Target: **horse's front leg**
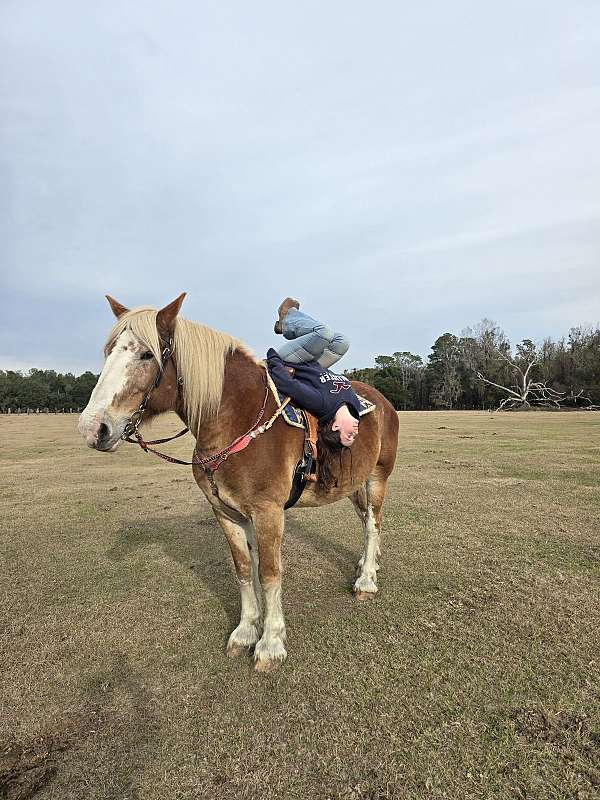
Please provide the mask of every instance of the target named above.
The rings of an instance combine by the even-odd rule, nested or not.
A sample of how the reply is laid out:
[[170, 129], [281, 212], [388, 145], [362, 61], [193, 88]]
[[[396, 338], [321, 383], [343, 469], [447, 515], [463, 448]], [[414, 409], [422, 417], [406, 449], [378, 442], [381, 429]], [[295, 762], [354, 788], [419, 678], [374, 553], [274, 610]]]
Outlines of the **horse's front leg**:
[[259, 576], [263, 593], [264, 607], [263, 635], [256, 645], [254, 653], [256, 671], [269, 671], [285, 660], [287, 653], [285, 646], [286, 636], [285, 622], [281, 602], [281, 579], [282, 573], [281, 552], [284, 524], [284, 513], [281, 507], [272, 506], [254, 513], [253, 519], [259, 555]]
[[251, 529], [251, 523], [244, 525], [238, 525], [215, 511], [216, 517], [224, 532], [230, 547], [240, 588], [241, 600], [241, 615], [239, 624], [230, 635], [227, 646], [227, 655], [233, 658], [244, 653], [258, 641], [261, 633], [260, 612], [260, 605], [255, 589], [254, 580], [253, 559], [248, 542], [248, 535]]

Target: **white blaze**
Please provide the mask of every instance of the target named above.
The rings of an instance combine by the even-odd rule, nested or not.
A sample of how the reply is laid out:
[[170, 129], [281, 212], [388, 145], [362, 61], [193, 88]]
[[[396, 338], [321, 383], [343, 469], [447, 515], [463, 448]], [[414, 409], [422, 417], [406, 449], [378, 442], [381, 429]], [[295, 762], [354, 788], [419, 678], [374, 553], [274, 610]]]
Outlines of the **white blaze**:
[[137, 342], [130, 331], [125, 330], [117, 339], [113, 348], [106, 360], [104, 367], [87, 405], [80, 417], [78, 427], [83, 436], [94, 435], [105, 416], [106, 410], [112, 403], [115, 397], [124, 389], [128, 374], [128, 367], [135, 357], [135, 349]]

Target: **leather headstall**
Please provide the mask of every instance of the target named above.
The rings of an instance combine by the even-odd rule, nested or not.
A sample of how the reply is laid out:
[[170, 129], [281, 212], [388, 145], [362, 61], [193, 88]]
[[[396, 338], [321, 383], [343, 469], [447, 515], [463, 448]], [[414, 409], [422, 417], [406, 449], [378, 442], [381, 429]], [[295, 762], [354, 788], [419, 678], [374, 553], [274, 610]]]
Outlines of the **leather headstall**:
[[[138, 408], [130, 417], [124, 428], [121, 439], [133, 443], [139, 443], [143, 450], [147, 448], [143, 445], [165, 443], [185, 434], [189, 430], [187, 427], [176, 435], [167, 439], [157, 440], [145, 443], [138, 431], [139, 426], [141, 422], [152, 392], [158, 387], [162, 378], [168, 360], [172, 357], [173, 349], [172, 339], [169, 339], [161, 351], [161, 362], [159, 370], [153, 382], [148, 389]], [[132, 434], [136, 436], [136, 440], [131, 439]]]

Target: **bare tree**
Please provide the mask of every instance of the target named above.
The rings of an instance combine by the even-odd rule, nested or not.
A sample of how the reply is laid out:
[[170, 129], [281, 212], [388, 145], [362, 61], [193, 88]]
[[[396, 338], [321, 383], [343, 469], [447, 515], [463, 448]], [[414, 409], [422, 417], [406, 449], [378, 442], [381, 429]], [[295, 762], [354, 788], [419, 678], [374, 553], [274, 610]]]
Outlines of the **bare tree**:
[[[582, 407], [586, 410], [597, 410], [600, 406], [594, 405], [591, 399], [583, 394], [583, 388], [577, 394], [557, 391], [550, 387], [543, 381], [536, 381], [532, 376], [533, 369], [538, 363], [534, 348], [527, 348], [527, 358], [519, 364], [503, 356], [509, 365], [516, 381], [511, 388], [492, 381], [483, 376], [481, 372], [477, 372], [477, 377], [480, 381], [506, 392], [508, 396], [504, 398], [496, 410], [500, 411], [506, 408], [513, 408], [518, 407], [529, 408], [533, 405], [561, 408], [567, 403], [577, 405], [578, 401], [583, 401], [588, 404]], [[519, 355], [525, 356], [524, 348], [520, 349]]]
[[431, 401], [436, 406], [452, 409], [461, 393], [461, 383], [458, 369], [460, 360], [460, 350], [458, 338], [450, 333], [445, 333], [437, 339], [432, 347], [427, 369], [431, 377]]
[[408, 389], [409, 383], [415, 379], [416, 374], [423, 366], [422, 358], [408, 351], [393, 352], [393, 356], [396, 365], [400, 371], [403, 394], [403, 410], [407, 409]]

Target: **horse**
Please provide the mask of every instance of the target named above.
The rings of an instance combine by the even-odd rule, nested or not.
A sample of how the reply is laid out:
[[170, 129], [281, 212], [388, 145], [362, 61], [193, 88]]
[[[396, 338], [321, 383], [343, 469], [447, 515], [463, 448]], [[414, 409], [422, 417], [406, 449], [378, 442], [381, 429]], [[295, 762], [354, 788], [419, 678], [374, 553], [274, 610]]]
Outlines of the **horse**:
[[[229, 544], [241, 594], [241, 620], [229, 637], [226, 652], [231, 658], [254, 650], [254, 668], [261, 673], [273, 670], [286, 659], [286, 629], [281, 600], [284, 511], [296, 466], [304, 448], [304, 431], [286, 424], [278, 415], [281, 407], [267, 387], [266, 367], [243, 343], [232, 336], [178, 316], [185, 292], [159, 311], [144, 305], [130, 310], [111, 297], [106, 296], [116, 320], [106, 340], [104, 368], [77, 425], [88, 446], [102, 452], [114, 452], [125, 438], [145, 444], [137, 429], [143, 415], [144, 421], [164, 412], [174, 411], [196, 439], [193, 455], [191, 463], [194, 479], [204, 494]], [[395, 463], [399, 425], [396, 411], [384, 396], [367, 384], [352, 381], [355, 390], [376, 405], [374, 411], [361, 418], [359, 433], [352, 448], [343, 448], [336, 483], [325, 490], [316, 482], [308, 483], [298, 503], [298, 507], [321, 506], [349, 497], [363, 526], [364, 543], [353, 588], [356, 599], [374, 598], [376, 592], [382, 510], [387, 482]], [[269, 417], [269, 425], [256, 424]]]

